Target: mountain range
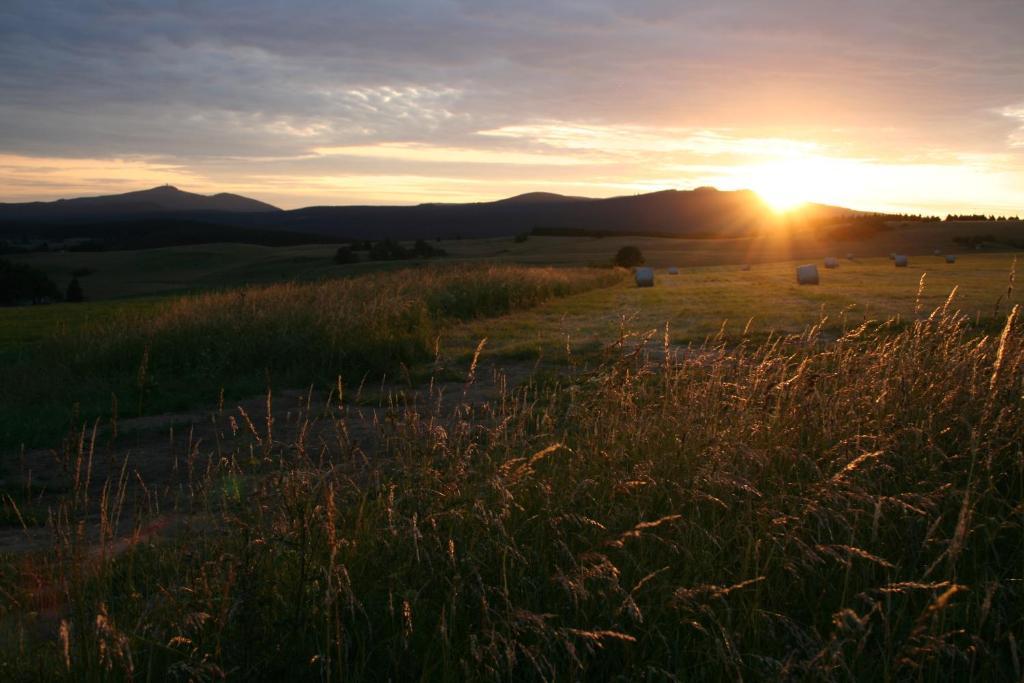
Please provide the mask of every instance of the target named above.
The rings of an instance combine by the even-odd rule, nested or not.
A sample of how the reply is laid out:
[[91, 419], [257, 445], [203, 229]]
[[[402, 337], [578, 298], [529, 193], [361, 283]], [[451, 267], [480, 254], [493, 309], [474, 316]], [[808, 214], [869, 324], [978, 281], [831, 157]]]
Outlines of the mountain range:
[[[687, 237], [727, 237], [744, 235], [781, 220], [752, 190], [720, 191], [710, 187], [686, 191], [672, 190], [600, 199], [535, 192], [490, 202], [464, 203], [429, 203], [412, 206], [320, 206], [286, 210], [246, 197], [224, 193], [208, 196], [183, 191], [168, 185], [119, 195], [0, 205], [0, 235], [30, 233], [54, 237], [92, 237], [96, 230], [109, 232], [114, 225], [120, 235], [146, 230], [157, 220], [169, 231], [176, 222], [226, 228], [237, 242], [239, 229], [300, 233], [318, 239], [419, 239], [506, 236], [538, 230], [551, 233], [642, 234]], [[801, 221], [818, 221], [838, 218], [853, 213], [846, 208], [809, 204], [800, 213]]]
[[62, 220], [67, 219], [82, 220], [161, 213], [215, 212], [238, 213], [279, 212], [278, 208], [266, 203], [235, 194], [223, 193], [208, 196], [184, 191], [170, 185], [164, 185], [146, 190], [136, 191], [121, 194], [56, 200], [52, 202], [0, 203], [0, 220]]

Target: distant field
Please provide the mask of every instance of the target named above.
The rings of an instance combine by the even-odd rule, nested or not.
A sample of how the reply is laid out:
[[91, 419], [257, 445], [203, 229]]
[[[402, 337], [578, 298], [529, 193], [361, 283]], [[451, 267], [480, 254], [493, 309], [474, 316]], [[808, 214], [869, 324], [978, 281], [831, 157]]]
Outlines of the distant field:
[[[966, 250], [953, 242], [953, 236], [991, 234], [999, 239], [1024, 241], [1024, 222], [1013, 221], [907, 224], [860, 239], [828, 240], [807, 233], [738, 239], [676, 239], [641, 237], [533, 237], [519, 244], [508, 238], [448, 240], [436, 244], [450, 254], [442, 262], [482, 260], [530, 265], [584, 265], [607, 264], [619, 247], [636, 244], [654, 267], [763, 263], [801, 259], [819, 260], [828, 255], [884, 256], [892, 252], [929, 256], [936, 248], [945, 253], [963, 254]], [[331, 260], [338, 245], [282, 247], [230, 244], [215, 244], [133, 251], [40, 253], [16, 257], [46, 271], [62, 289], [76, 269], [88, 268], [96, 272], [80, 280], [87, 296], [92, 300], [176, 293], [291, 280], [311, 280], [407, 267], [417, 261], [368, 262], [338, 267]], [[1013, 250], [1005, 245], [986, 245], [980, 253]]]
[[795, 283], [795, 266], [802, 261], [755, 265], [747, 272], [733, 265], [681, 269], [680, 275], [668, 275], [663, 268], [657, 268], [655, 288], [636, 288], [630, 280], [617, 286], [551, 302], [516, 315], [482, 323], [471, 322], [450, 330], [443, 339], [452, 353], [470, 353], [479, 339], [487, 336], [489, 352], [531, 358], [541, 354], [561, 353], [567, 342], [584, 349], [610, 343], [621, 329], [640, 331], [663, 328], [667, 322], [674, 343], [698, 342], [721, 331], [735, 340], [746, 328], [747, 334], [763, 336], [773, 332], [797, 333], [828, 315], [824, 329], [834, 333], [867, 319], [885, 320], [893, 316], [913, 317], [916, 311], [929, 311], [942, 303], [956, 286], [954, 307], [979, 320], [1006, 313], [1012, 304], [1023, 300], [1018, 287], [1008, 299], [1007, 292], [1016, 257], [1010, 254], [969, 254], [950, 264], [935, 256], [914, 257], [907, 268], [896, 268], [887, 257], [841, 261], [839, 268], [827, 271], [819, 260], [820, 286], [800, 286]]

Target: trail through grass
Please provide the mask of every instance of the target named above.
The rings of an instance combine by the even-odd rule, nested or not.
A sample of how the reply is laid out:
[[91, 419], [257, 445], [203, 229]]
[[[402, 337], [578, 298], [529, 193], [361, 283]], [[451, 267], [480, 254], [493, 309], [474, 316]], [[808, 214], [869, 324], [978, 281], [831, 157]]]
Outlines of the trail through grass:
[[339, 375], [358, 377], [407, 372], [410, 365], [433, 358], [439, 333], [454, 321], [499, 315], [534, 306], [546, 300], [616, 283], [624, 273], [607, 269], [564, 269], [470, 265], [414, 269], [312, 283], [287, 283], [181, 297], [154, 305], [124, 307], [111, 314], [57, 327], [33, 344], [24, 344], [0, 370], [0, 448], [12, 449], [53, 437], [73, 425], [100, 417], [129, 416], [217, 403], [221, 390], [230, 398], [285, 387], [334, 384]]
[[[994, 335], [981, 335], [952, 302], [902, 325], [877, 322], [853, 326], [837, 340], [823, 344], [820, 326], [762, 341], [717, 339], [680, 351], [658, 336], [626, 335], [611, 344], [600, 366], [549, 384], [528, 384], [482, 403], [433, 396], [418, 403], [393, 402], [367, 442], [352, 437], [352, 414], [328, 400], [326, 412], [295, 414], [296, 439], [275, 439], [271, 426], [238, 414], [238, 434], [197, 448], [177, 481], [125, 496], [116, 478], [99, 503], [76, 484], [52, 513], [53, 546], [33, 556], [4, 558], [0, 568], [3, 674], [18, 680], [198, 679], [389, 680], [730, 680], [749, 679], [879, 680], [1016, 679], [1024, 663], [1018, 645], [1024, 637], [1024, 411], [1024, 324], [1016, 307]], [[86, 442], [68, 462], [83, 482], [93, 457]], [[134, 508], [135, 543], [119, 542], [126, 505]], [[86, 537], [84, 520], [100, 511], [104, 522], [100, 543]], [[182, 520], [178, 532], [159, 533], [148, 523], [172, 515]]]

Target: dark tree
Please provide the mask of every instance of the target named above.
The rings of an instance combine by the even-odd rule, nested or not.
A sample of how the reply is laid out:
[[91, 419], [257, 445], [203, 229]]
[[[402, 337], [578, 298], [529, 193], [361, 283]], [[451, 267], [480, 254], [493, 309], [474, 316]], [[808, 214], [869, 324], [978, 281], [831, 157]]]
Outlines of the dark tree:
[[359, 261], [358, 255], [354, 252], [352, 248], [347, 246], [342, 246], [337, 249], [334, 258], [334, 263], [341, 265], [346, 264], [355, 263]]
[[424, 240], [418, 239], [415, 243], [412, 251], [413, 255], [419, 258], [427, 258], [446, 255], [446, 252], [442, 249], [431, 245]]
[[639, 249], [634, 246], [623, 246], [616, 254], [613, 262], [617, 266], [628, 268], [639, 266], [645, 264], [645, 259]]
[[75, 303], [84, 302], [84, 295], [81, 286], [77, 277], [73, 277], [68, 286], [66, 291], [65, 298], [67, 302]]
[[410, 258], [410, 254], [408, 250], [399, 244], [389, 239], [387, 239], [374, 243], [370, 249], [369, 254], [370, 260], [378, 261], [399, 260]]
[[43, 271], [28, 265], [0, 259], [0, 305], [12, 305], [20, 303], [40, 303], [50, 301], [59, 301], [61, 297], [59, 290], [53, 282]]

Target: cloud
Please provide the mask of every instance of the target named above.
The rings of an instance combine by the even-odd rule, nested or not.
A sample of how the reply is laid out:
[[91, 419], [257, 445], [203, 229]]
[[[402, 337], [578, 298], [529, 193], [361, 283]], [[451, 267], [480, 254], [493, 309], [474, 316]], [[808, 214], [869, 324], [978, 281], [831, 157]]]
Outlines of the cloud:
[[[854, 3], [831, 0], [733, 0], [716, 4], [675, 0], [482, 0], [220, 1], [5, 0], [0, 36], [0, 154], [55, 159], [144, 159], [218, 182], [257, 184], [255, 178], [293, 173], [295, 178], [365, 176], [367, 183], [408, 175], [516, 182], [530, 165], [537, 190], [568, 182], [604, 182], [614, 170], [619, 186], [646, 185], [650, 178], [700, 182], [685, 170], [812, 153], [901, 164], [957, 154], [1012, 155], [1008, 164], [1023, 165], [1020, 103], [1024, 97], [1024, 4], [1015, 0], [864, 0]], [[391, 195], [368, 184], [357, 196]], [[48, 196], [54, 185], [39, 184], [39, 197]], [[352, 197], [349, 183], [334, 201]]]

